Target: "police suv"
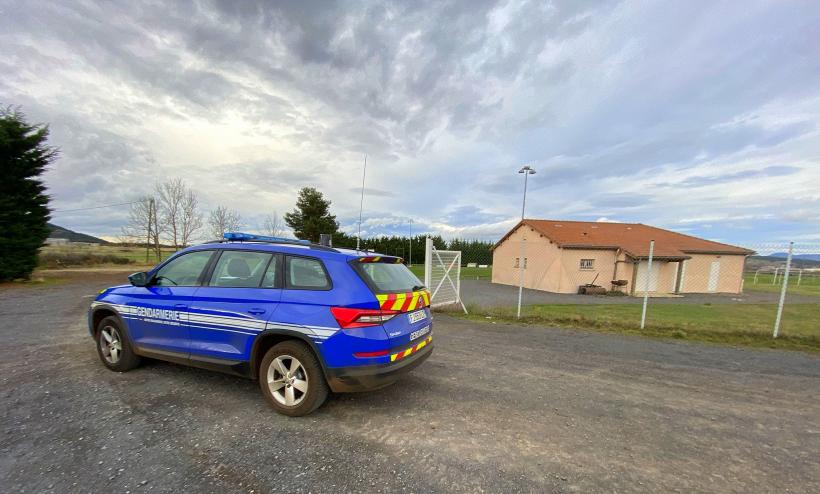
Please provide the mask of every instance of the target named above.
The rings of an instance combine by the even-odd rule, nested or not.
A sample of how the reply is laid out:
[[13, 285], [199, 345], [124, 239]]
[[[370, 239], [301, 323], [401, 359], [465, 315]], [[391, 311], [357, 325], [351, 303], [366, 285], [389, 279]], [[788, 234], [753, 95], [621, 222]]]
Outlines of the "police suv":
[[261, 391], [276, 411], [293, 417], [311, 413], [324, 402], [329, 391], [344, 392], [376, 389], [390, 384], [425, 361], [433, 351], [429, 293], [399, 258], [324, 246], [301, 241], [227, 232], [224, 240], [186, 248], [149, 271], [129, 275], [130, 284], [102, 290], [89, 309], [88, 324], [102, 362], [109, 369], [121, 372], [136, 368], [142, 356], [232, 373], [259, 380]]

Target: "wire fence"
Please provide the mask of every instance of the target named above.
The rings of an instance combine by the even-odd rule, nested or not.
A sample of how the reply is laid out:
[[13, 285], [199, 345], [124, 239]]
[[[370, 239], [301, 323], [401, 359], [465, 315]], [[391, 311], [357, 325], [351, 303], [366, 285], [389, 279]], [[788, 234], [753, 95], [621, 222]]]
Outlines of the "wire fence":
[[706, 250], [657, 241], [629, 248], [607, 247], [560, 246], [539, 235], [532, 239], [511, 238], [497, 246], [485, 268], [465, 268], [462, 272], [462, 299], [474, 313], [507, 318], [517, 318], [518, 287], [523, 285], [521, 318], [556, 324], [616, 329], [720, 341], [767, 338], [785, 338], [817, 348], [820, 335], [820, 243], [761, 242]]

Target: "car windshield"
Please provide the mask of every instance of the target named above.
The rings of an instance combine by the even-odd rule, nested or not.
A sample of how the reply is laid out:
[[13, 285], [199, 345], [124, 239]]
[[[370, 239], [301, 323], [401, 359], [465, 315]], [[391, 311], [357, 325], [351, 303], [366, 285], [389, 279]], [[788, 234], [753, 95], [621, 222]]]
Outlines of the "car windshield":
[[417, 289], [423, 285], [421, 281], [403, 264], [383, 263], [376, 262], [374, 263], [358, 263], [359, 270], [369, 283], [380, 293], [393, 292], [408, 292]]

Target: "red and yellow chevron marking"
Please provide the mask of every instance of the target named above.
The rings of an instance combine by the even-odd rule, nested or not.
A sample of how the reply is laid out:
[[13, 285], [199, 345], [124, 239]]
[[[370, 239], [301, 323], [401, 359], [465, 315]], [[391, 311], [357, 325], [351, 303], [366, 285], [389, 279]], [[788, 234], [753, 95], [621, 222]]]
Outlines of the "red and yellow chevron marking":
[[418, 351], [428, 344], [432, 341], [432, 335], [427, 338], [416, 345], [400, 352], [393, 354], [391, 354], [390, 358], [391, 362], [394, 362], [410, 355]]
[[430, 306], [430, 292], [426, 290], [421, 290], [413, 292], [388, 294], [376, 294], [381, 310], [390, 310], [403, 312], [407, 312]]
[[363, 263], [378, 263], [378, 262], [399, 264], [403, 262], [403, 259], [399, 257], [377, 256], [358, 257], [358, 262]]

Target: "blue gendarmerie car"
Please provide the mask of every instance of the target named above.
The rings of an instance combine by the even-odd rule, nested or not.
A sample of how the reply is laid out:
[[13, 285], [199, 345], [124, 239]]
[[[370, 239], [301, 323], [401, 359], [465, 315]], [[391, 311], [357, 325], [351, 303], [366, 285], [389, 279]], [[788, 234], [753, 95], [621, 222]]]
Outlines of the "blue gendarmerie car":
[[223, 240], [183, 249], [151, 270], [129, 275], [130, 284], [104, 289], [91, 305], [87, 321], [103, 364], [113, 371], [127, 371], [136, 367], [143, 356], [238, 374], [259, 381], [262, 392], [276, 411], [294, 417], [311, 413], [324, 402], [329, 391], [340, 392], [373, 390], [390, 384], [428, 358], [433, 350], [429, 293], [399, 258], [318, 245], [300, 241], [228, 232]]

